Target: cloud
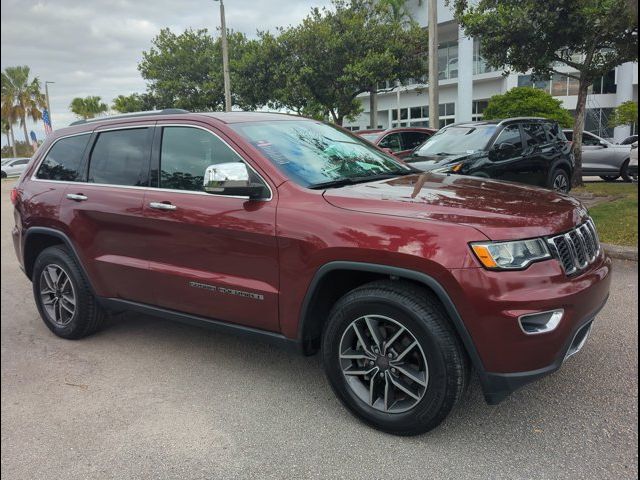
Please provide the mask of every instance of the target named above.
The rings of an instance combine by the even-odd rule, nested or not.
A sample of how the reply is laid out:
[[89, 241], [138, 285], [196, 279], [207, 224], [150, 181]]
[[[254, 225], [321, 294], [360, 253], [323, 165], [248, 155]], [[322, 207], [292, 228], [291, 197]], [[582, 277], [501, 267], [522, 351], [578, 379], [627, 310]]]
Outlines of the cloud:
[[[54, 129], [66, 126], [75, 119], [68, 107], [73, 97], [98, 94], [108, 104], [118, 95], [145, 91], [145, 83], [136, 68], [143, 51], [148, 49], [154, 36], [165, 26], [179, 33], [187, 28], [205, 28], [215, 32], [219, 24], [219, 3], [209, 0], [39, 0], [2, 0], [0, 28], [1, 46], [1, 68], [18, 65], [29, 65], [33, 74], [43, 81], [54, 81], [49, 87]], [[273, 30], [277, 27], [296, 24], [315, 6], [329, 5], [329, 0], [227, 0], [225, 7], [228, 28], [254, 36], [257, 30]], [[40, 125], [28, 125], [42, 139], [44, 130]], [[22, 139], [20, 133], [16, 132], [17, 139]]]

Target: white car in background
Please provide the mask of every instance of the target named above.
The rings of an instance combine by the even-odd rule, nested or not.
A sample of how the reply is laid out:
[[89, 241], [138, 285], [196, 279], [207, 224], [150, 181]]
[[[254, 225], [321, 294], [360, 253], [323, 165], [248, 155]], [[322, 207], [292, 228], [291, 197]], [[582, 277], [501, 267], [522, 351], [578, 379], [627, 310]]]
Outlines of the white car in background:
[[1, 177], [4, 178], [21, 175], [26, 168], [31, 158], [23, 157], [18, 158], [10, 158], [2, 159], [1, 166]]

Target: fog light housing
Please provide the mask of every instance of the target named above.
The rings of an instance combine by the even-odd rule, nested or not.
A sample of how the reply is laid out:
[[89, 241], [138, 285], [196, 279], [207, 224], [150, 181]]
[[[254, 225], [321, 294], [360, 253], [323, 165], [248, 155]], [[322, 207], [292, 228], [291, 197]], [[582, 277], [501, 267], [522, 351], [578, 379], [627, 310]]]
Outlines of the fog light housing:
[[564, 309], [559, 309], [550, 311], [534, 313], [521, 316], [518, 319], [519, 326], [524, 333], [528, 335], [533, 335], [551, 332], [556, 329], [564, 315]]

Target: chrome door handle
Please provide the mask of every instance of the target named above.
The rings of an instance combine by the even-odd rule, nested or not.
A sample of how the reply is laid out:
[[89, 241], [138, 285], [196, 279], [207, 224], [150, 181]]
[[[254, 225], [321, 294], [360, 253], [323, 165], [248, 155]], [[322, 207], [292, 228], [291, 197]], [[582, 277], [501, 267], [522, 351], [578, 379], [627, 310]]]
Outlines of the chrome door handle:
[[178, 208], [174, 205], [169, 203], [157, 202], [150, 202], [149, 205], [152, 208], [162, 210], [175, 210]]
[[88, 197], [82, 194], [66, 194], [66, 198], [71, 200], [78, 201], [84, 201], [88, 199]]

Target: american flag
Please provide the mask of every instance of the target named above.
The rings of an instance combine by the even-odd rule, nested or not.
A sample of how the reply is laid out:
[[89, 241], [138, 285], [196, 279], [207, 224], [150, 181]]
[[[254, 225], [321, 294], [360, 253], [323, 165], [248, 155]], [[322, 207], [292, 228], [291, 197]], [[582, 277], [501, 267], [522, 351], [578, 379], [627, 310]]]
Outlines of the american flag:
[[48, 135], [52, 133], [52, 127], [50, 118], [49, 113], [45, 108], [42, 113], [42, 119], [43, 119], [45, 135]]

